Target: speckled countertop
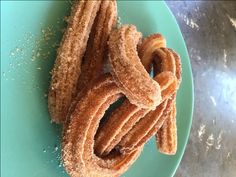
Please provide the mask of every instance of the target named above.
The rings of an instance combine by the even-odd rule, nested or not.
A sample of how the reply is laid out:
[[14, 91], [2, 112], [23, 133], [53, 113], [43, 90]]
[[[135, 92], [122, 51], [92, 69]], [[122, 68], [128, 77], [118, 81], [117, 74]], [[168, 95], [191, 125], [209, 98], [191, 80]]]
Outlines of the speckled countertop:
[[200, 1], [196, 2], [192, 1], [166, 1], [177, 20], [185, 40], [189, 53], [193, 71], [195, 94], [195, 103], [192, 127], [188, 144], [181, 163], [174, 177], [236, 177], [236, 1]]

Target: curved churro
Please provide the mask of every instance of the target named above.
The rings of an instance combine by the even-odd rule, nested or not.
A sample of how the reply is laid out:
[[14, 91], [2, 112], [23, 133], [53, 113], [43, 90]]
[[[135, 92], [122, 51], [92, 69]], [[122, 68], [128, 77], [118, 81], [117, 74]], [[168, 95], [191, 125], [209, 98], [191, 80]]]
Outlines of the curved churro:
[[52, 71], [52, 75], [51, 84], [49, 89], [48, 100], [48, 104], [49, 110], [52, 120], [57, 123], [63, 122], [65, 118], [72, 99], [76, 94], [77, 81], [81, 72], [80, 65], [86, 48], [88, 37], [92, 27], [95, 17], [100, 6], [100, 1], [76, 1], [72, 9], [71, 15], [69, 19], [68, 25], [66, 30], [57, 53], [57, 56], [54, 67]]
[[[143, 109], [136, 107], [138, 106], [133, 105], [126, 100], [119, 108], [112, 113], [108, 120], [101, 128], [98, 132], [95, 139], [95, 152], [99, 155], [105, 155], [109, 153], [119, 142], [121, 149], [129, 147], [130, 150], [137, 147], [135, 146], [144, 135], [146, 131], [141, 127], [145, 127], [150, 130], [155, 124], [159, 118], [162, 114], [163, 110], [166, 106], [166, 104], [158, 106], [155, 111], [151, 111], [151, 114], [149, 109]], [[174, 75], [170, 72], [163, 72], [154, 78], [155, 81], [160, 84], [161, 92], [163, 100], [161, 102], [170, 97], [176, 90], [177, 84], [177, 80]], [[148, 123], [143, 123], [142, 119], [148, 119], [147, 116], [150, 117]], [[158, 116], [156, 115], [158, 111]], [[141, 122], [141, 126], [139, 125]]]
[[98, 131], [95, 137], [95, 146], [94, 146], [96, 154], [100, 156], [102, 156], [106, 155], [111, 152], [113, 148], [117, 145], [125, 134], [134, 126], [136, 122], [146, 114], [150, 111], [147, 109], [141, 109], [134, 105], [130, 103], [128, 99], [126, 99], [121, 106], [114, 110], [107, 121], [106, 121]]
[[[160, 66], [161, 70], [159, 74], [155, 77], [157, 82], [161, 85], [163, 103], [157, 107], [155, 111], [149, 112], [144, 118], [136, 117], [136, 125], [133, 127], [134, 124], [130, 124], [129, 129], [124, 129], [122, 125], [132, 119], [128, 116], [127, 119], [122, 119], [118, 121], [117, 118], [109, 117], [108, 124], [104, 126], [103, 131], [107, 129], [109, 125], [116, 125], [114, 120], [123, 128], [116, 129], [116, 132], [113, 132], [113, 136], [109, 136], [103, 137], [108, 133], [98, 136], [100, 140], [99, 146], [95, 147], [99, 154], [105, 154], [109, 152], [113, 149], [116, 143], [120, 151], [124, 153], [129, 153], [140, 146], [144, 145], [157, 131], [169, 117], [169, 115], [174, 115], [170, 112], [172, 112], [172, 106], [175, 101], [175, 93], [180, 83], [181, 79], [181, 65], [179, 57], [172, 50], [168, 49], [164, 49], [155, 48], [165, 44], [163, 41], [163, 37], [160, 37], [160, 35], [153, 35], [144, 40], [145, 42], [141, 45], [140, 49], [143, 53], [139, 56], [143, 56], [142, 61], [146, 64], [145, 68], [149, 69], [152, 62], [156, 62], [155, 63], [157, 67], [153, 67], [156, 71]], [[172, 78], [174, 73], [177, 77], [172, 84], [169, 85], [164, 82], [171, 81], [165, 73], [165, 71], [169, 71], [173, 73]], [[168, 55], [163, 55], [164, 53], [158, 53], [159, 49], [161, 51], [169, 51]], [[148, 38], [152, 40], [156, 43], [148, 45], [149, 41]], [[154, 56], [162, 54], [162, 56], [156, 57]], [[108, 141], [103, 141], [103, 143], [100, 142], [105, 139]], [[161, 40], [160, 42], [155, 40]], [[171, 94], [173, 96], [170, 98]], [[113, 131], [115, 127], [113, 126]], [[145, 58], [150, 57], [152, 58]], [[154, 72], [157, 73], [157, 71]], [[171, 75], [171, 73], [168, 74]]]
[[[150, 67], [150, 64], [153, 60], [153, 63], [154, 73], [157, 74], [165, 71], [169, 71], [175, 74], [176, 77], [178, 81], [178, 85], [177, 86], [178, 88], [181, 82], [181, 71], [182, 73], [180, 58], [177, 53], [170, 49], [164, 48], [158, 48], [153, 47], [157, 43], [156, 39], [150, 36], [145, 39], [140, 51], [142, 57], [142, 61], [147, 69], [151, 68]], [[166, 117], [166, 121], [161, 128], [157, 133], [156, 137], [158, 149], [163, 153], [170, 154], [175, 154], [177, 147], [177, 135], [176, 130], [177, 132], [176, 123], [176, 110], [175, 106], [176, 92], [171, 98], [171, 102], [172, 102], [169, 107], [170, 110]]]
[[[159, 124], [155, 126], [155, 124], [158, 120], [162, 114], [165, 106], [159, 106], [163, 109], [159, 108], [146, 116], [153, 120], [149, 122], [149, 126], [143, 125], [144, 120], [137, 123], [144, 115], [146, 120], [147, 119], [145, 115], [151, 110], [147, 109], [141, 109], [137, 107], [126, 101], [116, 110], [112, 114], [108, 120], [101, 128], [98, 132], [96, 136], [95, 142], [95, 150], [97, 154], [101, 155], [105, 155], [111, 151], [121, 140], [123, 138], [123, 139], [120, 146], [122, 150], [122, 145], [126, 149], [133, 149], [128, 146], [135, 148], [137, 143], [142, 141], [143, 145], [148, 139], [146, 135], [144, 139], [145, 131], [142, 131], [144, 135], [140, 135], [139, 132], [140, 127], [145, 126], [149, 129], [154, 129], [154, 127], [160, 127], [165, 119], [163, 117], [163, 120], [158, 122]], [[176, 90], [177, 84], [176, 79], [173, 74], [166, 72], [168, 73], [163, 73], [156, 76], [154, 80], [158, 83], [161, 87], [162, 102], [173, 94]], [[155, 38], [154, 44], [150, 45], [156, 49], [159, 47], [165, 46], [165, 40], [160, 34], [156, 34], [148, 37], [154, 41]], [[146, 46], [149, 40], [144, 40], [140, 48], [143, 53], [140, 54], [141, 57], [145, 56], [152, 57], [153, 49], [148, 48], [151, 46]], [[146, 62], [144, 66], [147, 70], [150, 65], [152, 61], [149, 57], [147, 62], [142, 60], [142, 62]], [[136, 123], [141, 125], [137, 126], [132, 130], [131, 130]], [[151, 55], [147, 54], [147, 51], [152, 53]], [[129, 137], [135, 136], [134, 140]], [[154, 135], [155, 131], [150, 135]], [[144, 140], [141, 140], [143, 136]], [[109, 131], [109, 136], [107, 135]], [[137, 136], [138, 134], [141, 136]]]
[[94, 142], [94, 136], [98, 127], [100, 121], [109, 105], [121, 97], [121, 92], [120, 88], [116, 85], [112, 77], [108, 74], [103, 76], [93, 83], [92, 86], [85, 90], [83, 95], [80, 99], [76, 105], [74, 110], [71, 115], [65, 128], [64, 129], [64, 133], [62, 145], [62, 158], [66, 169], [69, 174], [73, 177], [81, 176], [82, 177], [108, 177], [117, 176], [121, 174], [128, 169], [128, 168], [135, 160], [141, 152], [142, 147], [131, 153], [126, 155], [114, 151], [107, 156], [102, 158], [95, 155], [93, 150]]
[[153, 34], [145, 38], [144, 39], [138, 51], [139, 51], [139, 55], [141, 59], [141, 61], [146, 70], [150, 73], [151, 69], [151, 65], [153, 58], [153, 54], [155, 51], [156, 50], [160, 48], [165, 48], [166, 46], [166, 41], [164, 37], [160, 34]]
[[161, 91], [163, 100], [161, 104], [157, 106], [156, 110], [151, 111], [136, 123], [134, 127], [124, 136], [118, 145], [119, 148], [122, 153], [129, 153], [143, 145], [151, 138], [162, 125], [166, 119], [168, 117], [164, 116], [171, 110], [170, 107], [172, 100], [168, 101], [169, 98], [176, 92], [177, 84], [177, 80], [175, 76], [170, 72], [162, 72], [154, 78], [159, 84], [160, 82], [162, 93]]
[[178, 80], [178, 88], [180, 84], [182, 79], [182, 72], [180, 56], [174, 51], [172, 49], [166, 48], [157, 48], [153, 54], [154, 58], [153, 56], [154, 63], [153, 61], [154, 69], [154, 73], [158, 74], [159, 73], [165, 71], [169, 71], [175, 74], [175, 75]]
[[78, 81], [78, 86], [77, 91], [80, 92], [85, 86], [85, 85], [89, 84], [95, 79], [102, 73], [103, 65], [106, 58], [107, 60], [107, 43], [108, 37], [112, 29], [116, 24], [117, 15], [116, 2], [115, 0], [110, 0], [112, 1], [102, 1], [101, 4], [100, 9], [97, 16], [96, 16], [92, 30], [89, 38], [88, 45], [81, 67], [82, 70]]
[[111, 34], [108, 45], [109, 45], [109, 59], [113, 75], [129, 100], [133, 104], [139, 107], [149, 109], [154, 109], [159, 103], [160, 105], [161, 95], [160, 86], [154, 81], [152, 79], [147, 72], [141, 63], [136, 49], [138, 44], [141, 37], [141, 33], [137, 32], [136, 27], [132, 25], [125, 25], [120, 28], [113, 31]]

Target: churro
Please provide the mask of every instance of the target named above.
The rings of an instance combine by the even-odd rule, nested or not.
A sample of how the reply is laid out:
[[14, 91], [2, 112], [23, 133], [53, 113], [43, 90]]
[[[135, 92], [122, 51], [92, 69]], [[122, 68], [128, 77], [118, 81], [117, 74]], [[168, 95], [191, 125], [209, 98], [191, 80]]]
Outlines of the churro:
[[159, 84], [154, 81], [149, 75], [143, 66], [138, 55], [137, 46], [141, 38], [141, 33], [137, 31], [135, 26], [131, 25], [125, 25], [115, 30], [111, 33], [109, 41], [109, 59], [113, 75], [119, 85], [123, 90], [126, 96], [132, 104], [134, 104], [139, 107], [149, 109], [154, 109], [160, 103], [161, 97], [161, 93]]
[[121, 90], [116, 84], [111, 76], [112, 75], [107, 74], [100, 77], [97, 81], [92, 84], [92, 86], [83, 91], [83, 95], [76, 105], [69, 119], [64, 128], [62, 147], [62, 157], [64, 164], [64, 166], [68, 173], [73, 177], [81, 176], [82, 177], [107, 177], [118, 176], [128, 169], [128, 168], [135, 160], [141, 152], [142, 148], [137, 149], [131, 153], [126, 155], [116, 152], [111, 153], [107, 156], [102, 158], [95, 155], [93, 147], [94, 145], [94, 137], [100, 121], [108, 107], [119, 98], [121, 97]]
[[86, 49], [87, 43], [88, 38], [95, 18], [100, 6], [100, 0], [96, 1], [77, 1], [73, 4], [71, 15], [69, 19], [67, 28], [65, 32], [59, 48], [57, 54], [57, 56], [54, 67], [52, 71], [52, 75], [50, 87], [49, 89], [48, 100], [49, 113], [53, 122], [60, 123], [64, 121], [66, 117], [69, 108], [73, 97], [75, 97], [77, 93], [77, 81], [81, 73], [81, 64], [84, 53]]

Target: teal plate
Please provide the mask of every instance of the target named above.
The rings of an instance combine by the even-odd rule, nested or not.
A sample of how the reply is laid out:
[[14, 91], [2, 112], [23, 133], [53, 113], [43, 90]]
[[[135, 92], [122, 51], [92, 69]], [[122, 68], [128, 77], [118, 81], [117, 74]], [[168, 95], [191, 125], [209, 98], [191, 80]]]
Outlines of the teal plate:
[[[46, 95], [50, 79], [50, 73], [55, 59], [56, 49], [62, 35], [62, 29], [65, 24], [62, 18], [69, 14], [70, 4], [68, 1], [2, 1], [1, 4], [1, 177], [58, 177], [67, 176], [60, 162], [60, 134], [61, 130], [60, 126], [51, 124], [47, 109], [47, 102]], [[188, 55], [184, 41], [176, 21], [164, 2], [156, 1], [134, 1], [130, 2], [121, 0], [118, 4], [118, 12], [122, 23], [131, 23], [136, 25], [139, 31], [146, 35], [158, 32], [162, 33], [166, 38], [168, 47], [172, 48], [180, 54], [182, 60], [183, 76], [182, 83], [177, 96], [178, 152], [173, 156], [161, 155], [156, 149], [155, 143], [153, 139], [147, 143], [141, 155], [134, 164], [123, 176], [128, 177], [164, 177], [173, 176], [181, 160], [188, 138], [191, 122], [193, 106], [193, 87], [191, 69]]]

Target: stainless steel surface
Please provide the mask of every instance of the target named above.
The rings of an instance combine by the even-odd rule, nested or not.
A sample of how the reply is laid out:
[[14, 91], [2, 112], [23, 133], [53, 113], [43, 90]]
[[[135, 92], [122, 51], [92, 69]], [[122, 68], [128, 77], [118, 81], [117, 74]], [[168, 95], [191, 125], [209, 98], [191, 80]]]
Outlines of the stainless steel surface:
[[193, 73], [195, 89], [195, 104], [193, 120], [191, 132], [187, 147], [181, 163], [175, 175], [177, 177], [236, 177], [236, 1], [230, 1], [225, 2], [221, 1], [180, 1], [176, 2], [172, 1], [167, 1], [168, 5], [176, 18], [185, 39], [191, 61]]

